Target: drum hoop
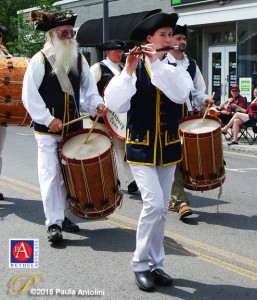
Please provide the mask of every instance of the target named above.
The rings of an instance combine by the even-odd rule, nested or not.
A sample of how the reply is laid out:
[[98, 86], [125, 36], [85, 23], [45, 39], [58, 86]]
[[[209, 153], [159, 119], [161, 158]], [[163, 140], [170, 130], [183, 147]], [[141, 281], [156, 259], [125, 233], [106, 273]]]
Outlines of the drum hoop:
[[[192, 138], [195, 137], [202, 138], [209, 137], [211, 132], [214, 135], [221, 132], [221, 122], [219, 118], [215, 116], [208, 115], [204, 118], [207, 119], [208, 119], [216, 121], [220, 125], [215, 129], [213, 130], [208, 132], [200, 133], [185, 132], [180, 129], [180, 132], [181, 136], [186, 137]], [[180, 119], [178, 123], [180, 124], [186, 121], [191, 120], [198, 119], [202, 119], [203, 117], [203, 115], [193, 115]]]
[[[198, 191], [206, 191], [220, 187], [224, 182], [226, 178], [226, 174], [225, 174], [219, 178], [218, 181], [212, 182], [214, 181], [208, 180], [211, 181], [210, 184], [206, 183], [205, 185], [197, 185], [191, 184], [187, 182], [184, 183], [185, 188], [189, 189], [187, 190]], [[206, 179], [205, 181], [207, 181]]]
[[125, 139], [126, 137], [118, 135], [113, 129], [110, 125], [109, 122], [107, 115], [106, 114], [103, 118], [106, 126], [111, 133], [115, 136], [120, 139]]
[[70, 158], [65, 156], [62, 152], [62, 148], [63, 146], [67, 141], [75, 136], [79, 135], [83, 133], [88, 133], [90, 130], [90, 128], [85, 128], [78, 130], [70, 134], [62, 140], [60, 144], [59, 145], [59, 152], [62, 158], [69, 163], [78, 164], [80, 165], [82, 161], [89, 164], [92, 163], [99, 162], [99, 156], [101, 160], [102, 159], [108, 156], [112, 150], [113, 146], [112, 138], [109, 133], [100, 129], [98, 129], [94, 128], [92, 132], [93, 133], [99, 133], [106, 136], [106, 137], [110, 139], [110, 145], [107, 150], [102, 153], [99, 155], [92, 158], [80, 159]]
[[[97, 211], [89, 211], [88, 213], [84, 213], [86, 212], [82, 210], [71, 202], [69, 198], [68, 200], [68, 204], [70, 209], [73, 214], [82, 219], [99, 219], [104, 218], [109, 215], [113, 213], [115, 210], [120, 204], [123, 198], [123, 194], [119, 193], [117, 198], [115, 202], [110, 206], [105, 209]], [[81, 214], [78, 213], [73, 210], [78, 210], [76, 211], [81, 212]]]

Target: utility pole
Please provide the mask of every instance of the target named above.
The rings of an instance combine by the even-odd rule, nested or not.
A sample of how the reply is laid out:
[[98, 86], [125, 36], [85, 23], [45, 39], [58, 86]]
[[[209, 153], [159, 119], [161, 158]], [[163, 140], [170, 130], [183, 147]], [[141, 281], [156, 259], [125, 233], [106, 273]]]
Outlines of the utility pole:
[[109, 0], [103, 0], [103, 43], [104, 43], [109, 40], [109, 15], [108, 4]]

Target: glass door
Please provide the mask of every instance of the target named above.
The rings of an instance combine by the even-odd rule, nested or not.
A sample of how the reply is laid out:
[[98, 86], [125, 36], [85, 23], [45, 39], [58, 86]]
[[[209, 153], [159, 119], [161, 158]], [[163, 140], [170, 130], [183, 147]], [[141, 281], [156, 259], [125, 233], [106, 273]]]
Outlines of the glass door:
[[215, 91], [215, 96], [214, 98], [217, 105], [223, 102], [232, 95], [230, 93], [231, 86], [236, 83], [237, 74], [236, 73], [237, 66], [236, 61], [236, 46], [223, 46], [221, 47], [209, 47], [209, 60], [208, 67], [209, 71], [208, 86], [209, 96]]

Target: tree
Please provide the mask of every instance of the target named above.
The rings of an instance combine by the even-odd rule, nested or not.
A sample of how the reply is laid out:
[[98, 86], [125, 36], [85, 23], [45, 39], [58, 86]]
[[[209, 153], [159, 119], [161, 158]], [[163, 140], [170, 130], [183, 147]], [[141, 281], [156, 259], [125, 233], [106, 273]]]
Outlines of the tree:
[[[31, 57], [37, 52], [41, 49], [45, 41], [45, 37], [43, 33], [35, 30], [34, 25], [35, 24], [31, 24], [29, 18], [26, 18], [22, 10], [34, 7], [34, 8], [49, 12], [56, 12], [61, 10], [61, 5], [53, 5], [57, 0], [18, 0], [20, 1], [12, 0], [0, 0], [0, 4], [3, 9], [0, 13], [0, 22], [9, 29], [9, 34], [5, 36], [5, 44], [8, 48], [9, 52], [15, 56], [22, 56]], [[16, 13], [19, 11], [19, 14]]]

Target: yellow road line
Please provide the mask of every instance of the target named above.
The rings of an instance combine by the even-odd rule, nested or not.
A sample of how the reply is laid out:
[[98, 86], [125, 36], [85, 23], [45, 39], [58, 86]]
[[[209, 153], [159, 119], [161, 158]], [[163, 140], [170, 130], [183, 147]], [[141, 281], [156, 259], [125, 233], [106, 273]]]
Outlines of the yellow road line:
[[[164, 244], [165, 246], [173, 249], [189, 256], [193, 256], [204, 261], [218, 266], [243, 276], [257, 281], [257, 273], [248, 270], [237, 266], [226, 262], [224, 261], [194, 250], [189, 248], [186, 248], [182, 246], [168, 241], [164, 239]], [[103, 221], [113, 226], [121, 228], [131, 232], [131, 230], [135, 232], [136, 232], [136, 229], [113, 221], [107, 220]]]
[[5, 181], [9, 181], [16, 184], [26, 187], [35, 191], [40, 191], [40, 188], [33, 185], [28, 184], [24, 182], [18, 180], [5, 176], [4, 177], [2, 174], [1, 179], [7, 180]]
[[24, 193], [35, 198], [40, 199], [41, 199], [41, 195], [40, 194], [29, 191], [22, 188], [20, 188], [14, 185], [4, 182], [0, 180], [0, 185], [7, 187], [14, 190], [18, 191], [22, 193]]
[[[177, 241], [179, 241], [205, 250], [234, 260], [250, 266], [253, 267], [257, 268], [257, 261], [244, 257], [228, 251], [197, 241], [183, 236], [169, 231], [165, 231], [165, 236], [169, 237]], [[114, 213], [109, 217], [113, 217], [117, 219], [133, 225], [137, 225], [138, 222], [133, 219], [124, 216], [116, 213]]]
[[[194, 255], [198, 258], [207, 262], [212, 263], [221, 267], [232, 271], [236, 273], [252, 279], [257, 280], [257, 273], [244, 269], [232, 264], [226, 262], [192, 249], [184, 247], [180, 245], [171, 242], [164, 239], [164, 245], [171, 248], [188, 255]], [[197, 241], [169, 231], [165, 231], [165, 236], [182, 242], [190, 245], [216, 254], [239, 262], [243, 263], [252, 267], [257, 267], [257, 261], [252, 260], [241, 256], [234, 253], [223, 250]], [[31, 196], [37, 199], [41, 199], [40, 193], [35, 193], [0, 180], [0, 184], [9, 188]], [[38, 187], [11, 178], [6, 176], [1, 176], [1, 179], [17, 184], [36, 191], [41, 191]], [[135, 226], [139, 223], [135, 220], [125, 216], [115, 213], [108, 217], [117, 219]], [[130, 232], [132, 231], [136, 231], [134, 228], [121, 224], [109, 219], [103, 221], [109, 224], [123, 229]]]

